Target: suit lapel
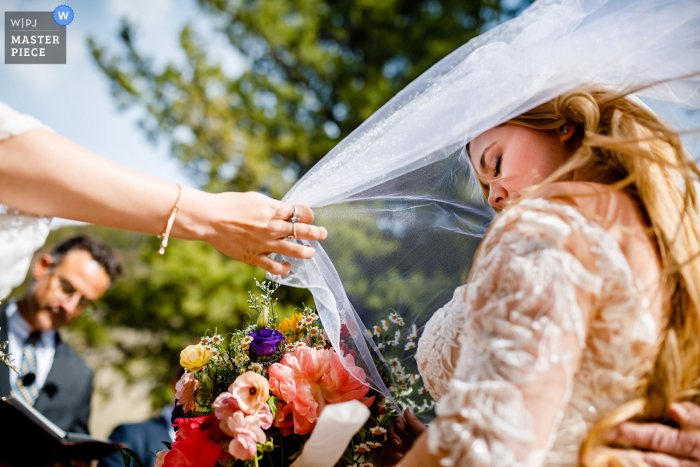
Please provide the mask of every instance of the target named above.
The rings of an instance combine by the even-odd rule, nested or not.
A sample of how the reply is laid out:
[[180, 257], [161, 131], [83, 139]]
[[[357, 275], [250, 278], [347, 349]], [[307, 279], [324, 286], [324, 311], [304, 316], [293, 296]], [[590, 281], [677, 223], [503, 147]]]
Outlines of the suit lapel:
[[[9, 373], [11, 370], [2, 363], [0, 363], [0, 397], [9, 396], [11, 392]], [[0, 344], [8, 340], [8, 322], [6, 314], [6, 304], [4, 305], [0, 305]], [[6, 347], [5, 351], [7, 351]]]
[[67, 347], [62, 341], [58, 332], [56, 332], [55, 351], [54, 358], [44, 386], [41, 390], [38, 398], [35, 404], [35, 408], [41, 412], [46, 407], [50, 405], [53, 397], [60, 388], [68, 386], [71, 378], [71, 370], [69, 365], [66, 365]]

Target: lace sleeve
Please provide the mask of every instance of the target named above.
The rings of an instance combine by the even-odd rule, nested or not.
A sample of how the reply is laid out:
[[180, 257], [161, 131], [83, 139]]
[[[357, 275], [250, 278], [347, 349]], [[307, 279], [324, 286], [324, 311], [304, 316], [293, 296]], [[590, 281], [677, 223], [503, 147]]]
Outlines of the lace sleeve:
[[429, 429], [428, 446], [431, 453], [443, 455], [442, 466], [541, 466], [571, 392], [573, 376], [578, 366], [595, 298], [602, 289], [603, 281], [599, 274], [597, 257], [603, 252], [594, 238], [607, 235], [602, 228], [588, 221], [574, 208], [537, 199], [524, 202], [500, 216], [485, 239], [470, 282], [459, 290], [466, 316], [459, 340], [459, 355], [446, 393], [440, 400], [436, 419]]

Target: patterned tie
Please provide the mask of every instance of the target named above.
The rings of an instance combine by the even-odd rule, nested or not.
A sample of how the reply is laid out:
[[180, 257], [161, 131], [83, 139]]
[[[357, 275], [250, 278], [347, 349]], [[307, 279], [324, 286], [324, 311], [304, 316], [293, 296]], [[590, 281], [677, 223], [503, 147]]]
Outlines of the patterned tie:
[[41, 338], [41, 333], [33, 331], [27, 339], [23, 347], [23, 355], [20, 366], [18, 375], [16, 381], [12, 386], [11, 392], [14, 397], [22, 399], [32, 406], [34, 405], [39, 395], [39, 390], [36, 378], [36, 368], [37, 364], [36, 351], [36, 344]]

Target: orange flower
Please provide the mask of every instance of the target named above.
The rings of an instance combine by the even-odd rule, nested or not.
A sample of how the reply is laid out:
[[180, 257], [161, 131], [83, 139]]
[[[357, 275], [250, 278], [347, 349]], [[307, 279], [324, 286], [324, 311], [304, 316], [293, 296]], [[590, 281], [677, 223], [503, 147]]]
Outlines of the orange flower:
[[256, 414], [261, 407], [266, 404], [269, 396], [269, 384], [266, 378], [252, 371], [248, 371], [237, 377], [233, 384], [230, 386], [229, 390], [233, 395], [242, 411], [250, 415]]
[[285, 318], [278, 324], [277, 330], [287, 336], [294, 333], [296, 331], [298, 324], [302, 319], [301, 313], [297, 313], [293, 315], [293, 320], [287, 319], [289, 318]]

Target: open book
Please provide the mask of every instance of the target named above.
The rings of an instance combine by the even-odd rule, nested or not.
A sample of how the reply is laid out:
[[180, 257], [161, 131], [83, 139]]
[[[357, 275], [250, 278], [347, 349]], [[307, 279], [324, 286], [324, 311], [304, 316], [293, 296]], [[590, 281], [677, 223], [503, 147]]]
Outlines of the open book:
[[55, 462], [63, 462], [67, 464], [70, 460], [88, 460], [97, 459], [118, 449], [119, 444], [106, 440], [97, 439], [84, 434], [68, 433], [61, 429], [24, 401], [11, 397], [3, 397], [0, 402], [0, 465], [4, 464], [10, 467], [44, 467]]

